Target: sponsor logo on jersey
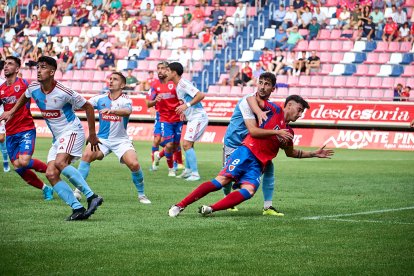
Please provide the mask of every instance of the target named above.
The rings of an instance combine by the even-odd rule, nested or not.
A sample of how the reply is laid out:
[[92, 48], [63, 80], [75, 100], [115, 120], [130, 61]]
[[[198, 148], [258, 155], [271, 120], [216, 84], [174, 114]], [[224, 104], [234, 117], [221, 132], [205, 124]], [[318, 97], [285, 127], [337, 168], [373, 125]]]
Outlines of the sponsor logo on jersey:
[[15, 87], [14, 85], [14, 90], [16, 93], [20, 91], [20, 85], [16, 85]]
[[62, 115], [61, 114], [60, 110], [41, 110], [41, 112], [42, 116], [46, 119], [53, 119], [58, 118]]
[[118, 122], [116, 121], [121, 121], [121, 117], [113, 114], [102, 114], [102, 120], [109, 121]]
[[171, 90], [174, 88], [174, 84], [170, 84], [172, 83], [168, 84], [168, 89]]
[[233, 165], [229, 165], [229, 171], [233, 171], [235, 168], [235, 166]]

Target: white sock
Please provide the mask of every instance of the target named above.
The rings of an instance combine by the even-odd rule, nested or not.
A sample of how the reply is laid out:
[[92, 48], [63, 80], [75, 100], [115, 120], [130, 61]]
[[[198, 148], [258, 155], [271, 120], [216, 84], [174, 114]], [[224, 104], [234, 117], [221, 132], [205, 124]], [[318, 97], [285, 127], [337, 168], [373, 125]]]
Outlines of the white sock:
[[271, 200], [269, 201], [264, 201], [264, 209], [266, 209], [272, 206], [272, 201]]

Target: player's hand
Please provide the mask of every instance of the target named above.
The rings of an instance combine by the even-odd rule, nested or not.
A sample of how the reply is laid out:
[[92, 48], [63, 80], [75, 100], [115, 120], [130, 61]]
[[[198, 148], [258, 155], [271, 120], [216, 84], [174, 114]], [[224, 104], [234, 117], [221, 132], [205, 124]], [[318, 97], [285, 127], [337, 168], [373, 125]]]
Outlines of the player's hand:
[[92, 134], [94, 135], [91, 135], [87, 138], [86, 145], [89, 143], [91, 144], [91, 150], [94, 151], [98, 151], [100, 150], [99, 145], [100, 144], [102, 143], [100, 142], [98, 136], [97, 138], [96, 134]]
[[6, 111], [1, 115], [0, 116], [0, 121], [5, 121], [7, 123], [13, 116], [10, 111]]
[[111, 109], [107, 108], [100, 110], [100, 113], [103, 114], [111, 114]]
[[328, 158], [329, 160], [334, 153], [334, 151], [330, 149], [325, 149], [325, 146], [327, 145], [325, 145], [323, 146], [317, 150], [313, 152], [313, 157], [324, 158]]
[[157, 102], [160, 102], [162, 99], [162, 97], [159, 93], [155, 98], [154, 100]]
[[184, 114], [185, 110], [188, 108], [186, 104], [183, 104], [179, 106], [175, 109], [176, 113], [182, 115], [180, 114]]
[[267, 113], [271, 111], [269, 110], [267, 111], [262, 111], [257, 114], [257, 117], [259, 125], [262, 125], [264, 121], [266, 121], [268, 118]]
[[185, 114], [180, 114], [180, 120], [182, 121], [186, 121], [186, 117]]
[[276, 135], [283, 140], [284, 143], [286, 143], [290, 140], [293, 140], [293, 136], [292, 133], [291, 133], [286, 129], [280, 129], [282, 130], [278, 130]]

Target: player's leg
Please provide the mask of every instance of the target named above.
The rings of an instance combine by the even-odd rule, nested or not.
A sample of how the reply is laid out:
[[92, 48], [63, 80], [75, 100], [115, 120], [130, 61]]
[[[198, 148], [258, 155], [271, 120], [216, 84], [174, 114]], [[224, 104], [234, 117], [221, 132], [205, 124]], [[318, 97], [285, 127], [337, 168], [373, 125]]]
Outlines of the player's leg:
[[154, 126], [154, 135], [152, 149], [151, 157], [152, 159], [152, 165], [151, 169], [154, 171], [158, 170], [159, 160], [160, 158], [158, 154], [159, 154], [159, 146], [161, 142], [161, 125], [159, 121], [158, 115], [156, 115]]
[[265, 167], [262, 179], [262, 189], [263, 193], [264, 201], [263, 215], [280, 216], [284, 216], [284, 214], [280, 212], [276, 209], [273, 206], [273, 197], [275, 185], [275, 181], [274, 168], [273, 162], [271, 162]]
[[175, 143], [174, 147], [175, 149], [173, 154], [173, 158], [174, 164], [178, 165], [177, 166], [177, 169], [184, 169], [182, 154], [180, 142], [176, 143]]
[[[223, 168], [225, 167], [228, 159], [231, 154], [232, 153], [236, 150], [235, 149], [224, 145], [223, 148], [223, 154], [222, 158], [223, 162]], [[226, 196], [231, 193], [231, 191], [232, 185], [227, 185], [223, 187], [223, 191], [225, 197]], [[238, 208], [234, 206], [233, 208], [229, 208], [228, 211], [238, 211]]]
[[9, 172], [10, 170], [10, 166], [9, 166], [7, 149], [6, 142], [6, 137], [5, 132], [4, 121], [0, 122], [0, 150], [2, 155], [3, 161], [3, 171], [5, 172]]
[[138, 194], [138, 198], [140, 202], [146, 204], [150, 204], [151, 202], [147, 197], [145, 194], [144, 189], [144, 177], [143, 172], [139, 164], [136, 153], [135, 148], [134, 150], [131, 142], [132, 149], [129, 149], [122, 154], [121, 161], [127, 165], [131, 172], [131, 174], [132, 180], [137, 190]]
[[161, 133], [162, 141], [160, 145], [164, 147], [162, 151], [159, 155], [159, 158], [166, 157], [167, 164], [169, 171], [168, 176], [176, 176], [173, 167], [173, 161], [174, 143], [173, 145], [174, 137], [174, 125], [173, 123], [161, 122]]

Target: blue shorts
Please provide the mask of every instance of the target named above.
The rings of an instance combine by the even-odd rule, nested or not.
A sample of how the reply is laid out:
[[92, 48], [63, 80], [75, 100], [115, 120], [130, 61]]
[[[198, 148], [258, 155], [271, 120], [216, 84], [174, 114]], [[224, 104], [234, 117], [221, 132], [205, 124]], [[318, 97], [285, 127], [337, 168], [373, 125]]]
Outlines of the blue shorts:
[[19, 155], [33, 155], [34, 149], [35, 149], [36, 131], [35, 129], [31, 129], [33, 130], [29, 130], [14, 134], [15, 135], [8, 135], [6, 140], [6, 144], [9, 157], [12, 162], [17, 159], [18, 159]]
[[162, 141], [160, 145], [163, 146], [170, 142], [179, 143], [181, 139], [182, 128], [183, 126], [183, 122], [167, 123], [169, 122], [161, 122], [161, 131]]
[[161, 124], [159, 120], [159, 114], [157, 111], [154, 124], [154, 133], [153, 131], [154, 136], [161, 136]]
[[262, 172], [262, 166], [259, 161], [248, 148], [244, 146], [240, 146], [230, 155], [223, 170], [218, 174], [232, 179], [236, 182], [235, 183], [232, 188], [239, 188], [241, 184], [249, 184], [254, 186], [256, 191], [260, 185], [260, 180]]

